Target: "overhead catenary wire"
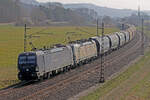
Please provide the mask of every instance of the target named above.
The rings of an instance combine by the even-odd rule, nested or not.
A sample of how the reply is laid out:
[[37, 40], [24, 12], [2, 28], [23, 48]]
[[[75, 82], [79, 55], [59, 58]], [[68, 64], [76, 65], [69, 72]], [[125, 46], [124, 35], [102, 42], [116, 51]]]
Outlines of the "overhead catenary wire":
[[101, 48], [100, 61], [101, 62], [100, 65], [100, 69], [99, 76], [100, 74], [99, 79], [99, 83], [104, 83], [105, 82], [105, 78], [104, 73], [105, 75], [104, 71], [105, 73], [105, 63], [104, 65], [105, 60], [104, 55], [105, 57], [104, 50], [104, 31], [105, 27], [104, 29], [104, 23], [102, 19], [101, 18], [102, 22], [101, 20], [102, 24], [100, 28], [99, 25], [99, 20], [97, 17], [97, 35], [99, 38], [99, 29], [101, 29], [102, 30], [101, 35], [102, 33], [101, 39], [102, 39], [101, 43], [102, 41], [100, 48]]
[[30, 33], [30, 35], [39, 34], [52, 34], [54, 33], [49, 33], [47, 32], [48, 33], [44, 32], [44, 31], [48, 30], [48, 27], [44, 27], [44, 28], [36, 32]]
[[93, 34], [87, 31], [85, 31], [85, 30], [78, 27], [76, 27], [76, 31], [77, 29], [78, 31], [86, 33], [90, 35], [94, 35]]
[[141, 55], [144, 55], [144, 16], [141, 10], [141, 0], [139, 0], [138, 9], [138, 15], [139, 19], [138, 26], [139, 27], [138, 30], [139, 28], [138, 32], [139, 30], [139, 34], [140, 32], [142, 37], [141, 40]]
[[104, 64], [105, 60], [104, 55], [105, 57], [104, 50], [104, 24], [102, 20], [102, 29], [101, 27], [102, 31], [102, 40], [101, 53], [103, 53], [101, 56], [101, 65], [100, 78], [99, 82], [102, 83], [106, 82], [105, 81], [105, 77], [104, 75], [105, 65]]
[[[36, 32], [35, 32], [28, 34], [27, 35], [27, 30], [32, 28], [28, 28], [26, 24], [25, 23], [24, 34], [24, 52], [28, 51], [27, 50], [27, 40], [30, 39], [34, 38], [38, 38], [43, 37], [39, 35], [47, 35], [45, 36], [50, 35], [54, 34], [50, 32], [43, 32], [45, 31], [49, 28], [48, 27], [44, 27], [44, 28]], [[36, 47], [33, 45], [32, 40], [29, 42], [29, 46], [30, 45], [33, 47], [35, 47], [31, 49], [34, 50], [35, 50]]]

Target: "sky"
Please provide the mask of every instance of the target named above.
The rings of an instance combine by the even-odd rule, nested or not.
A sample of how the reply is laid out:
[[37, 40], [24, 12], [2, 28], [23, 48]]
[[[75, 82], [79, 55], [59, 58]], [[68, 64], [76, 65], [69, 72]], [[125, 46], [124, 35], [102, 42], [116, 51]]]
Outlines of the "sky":
[[43, 2], [54, 2], [69, 3], [90, 3], [95, 4], [101, 6], [113, 8], [126, 9], [132, 9], [137, 10], [138, 6], [139, 5], [140, 5], [142, 10], [150, 10], [150, 0], [38, 0], [36, 1]]

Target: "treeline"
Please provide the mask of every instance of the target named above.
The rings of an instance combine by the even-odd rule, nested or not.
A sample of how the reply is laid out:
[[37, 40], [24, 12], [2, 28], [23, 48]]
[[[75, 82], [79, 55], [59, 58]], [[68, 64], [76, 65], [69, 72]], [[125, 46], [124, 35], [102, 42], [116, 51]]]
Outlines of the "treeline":
[[[141, 19], [143, 18], [145, 20], [145, 24], [150, 21], [150, 16], [147, 14], [142, 12], [140, 15], [140, 20], [138, 14], [137, 12], [137, 14], [133, 14], [130, 16], [122, 18], [120, 18], [119, 22], [132, 24], [133, 25], [138, 26], [139, 24], [140, 23], [141, 25]], [[140, 21], [140, 22], [139, 22], [139, 21]]]
[[23, 25], [26, 23], [29, 25], [62, 25], [60, 24], [67, 25], [83, 25], [91, 23], [95, 23], [95, 17], [92, 16], [95, 16], [97, 13], [93, 11], [95, 10], [84, 9], [82, 9], [76, 10], [74, 11], [70, 9], [66, 9], [60, 4], [56, 4], [48, 3], [45, 5], [30, 5], [21, 3], [19, 0], [0, 0], [0, 23], [8, 23], [13, 22], [17, 25]]
[[15, 0], [17, 1], [7, 0], [0, 0], [0, 22], [3, 23], [8, 22], [17, 21], [18, 18], [20, 14], [19, 11], [19, 6], [17, 2], [19, 1]]
[[[119, 26], [120, 24], [121, 23], [127, 23], [131, 24], [138, 25], [139, 19], [138, 15], [135, 13], [130, 16], [122, 18], [113, 18], [109, 16], [99, 16], [97, 12], [95, 10], [88, 8], [75, 8], [77, 9], [69, 8], [64, 8], [64, 5], [60, 3], [48, 3], [35, 5], [31, 4], [26, 4], [19, 1], [21, 0], [0, 0], [0, 23], [12, 23], [12, 21], [15, 25], [20, 26], [24, 25], [25, 23], [32, 26], [55, 25], [96, 25], [97, 21], [96, 20], [98, 16], [99, 20], [100, 18], [99, 23], [102, 23], [102, 18], [105, 25], [106, 27]], [[150, 17], [144, 13], [143, 12], [144, 18], [145, 20], [149, 20]], [[149, 21], [146, 22], [149, 24]], [[118, 24], [119, 22], [119, 25]]]

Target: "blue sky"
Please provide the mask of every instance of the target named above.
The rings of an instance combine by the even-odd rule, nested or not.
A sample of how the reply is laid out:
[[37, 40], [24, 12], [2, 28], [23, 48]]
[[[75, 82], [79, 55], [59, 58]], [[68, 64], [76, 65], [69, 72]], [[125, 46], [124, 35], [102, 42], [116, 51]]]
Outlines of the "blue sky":
[[45, 2], [50, 2], [48, 1], [52, 2], [56, 2], [67, 3], [91, 3], [102, 6], [114, 8], [125, 9], [137, 9], [139, 4], [140, 4], [142, 10], [150, 10], [150, 0], [38, 0], [36, 1]]

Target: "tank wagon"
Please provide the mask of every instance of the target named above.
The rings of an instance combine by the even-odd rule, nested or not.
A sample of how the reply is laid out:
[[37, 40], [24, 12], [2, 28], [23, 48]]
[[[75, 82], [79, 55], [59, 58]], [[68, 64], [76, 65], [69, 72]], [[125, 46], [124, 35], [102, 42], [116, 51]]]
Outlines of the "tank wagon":
[[19, 80], [28, 80], [45, 79], [51, 77], [51, 76], [63, 71], [67, 71], [71, 69], [81, 65], [89, 62], [97, 58], [101, 55], [105, 53], [109, 53], [113, 51], [118, 49], [124, 45], [130, 42], [134, 37], [136, 33], [136, 29], [135, 27], [131, 25], [127, 30], [119, 32], [116, 32], [112, 34], [105, 35], [103, 39], [104, 39], [103, 51], [102, 48], [102, 38], [103, 37], [99, 36], [92, 37], [86, 40], [80, 40], [70, 43], [65, 46], [61, 45], [58, 46], [58, 45], [53, 48], [46, 50], [40, 50], [36, 51], [28, 52], [21, 53], [18, 57], [18, 69], [19, 71], [18, 76]]

